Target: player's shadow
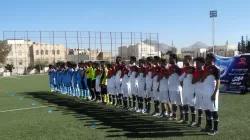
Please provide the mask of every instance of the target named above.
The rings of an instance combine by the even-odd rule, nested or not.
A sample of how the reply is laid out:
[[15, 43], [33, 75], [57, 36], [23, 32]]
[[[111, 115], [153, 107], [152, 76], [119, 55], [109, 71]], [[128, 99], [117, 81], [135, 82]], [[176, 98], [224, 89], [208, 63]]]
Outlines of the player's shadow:
[[[97, 127], [97, 129], [108, 129], [110, 128], [115, 129], [119, 129], [117, 130], [107, 130], [108, 136], [106, 137], [118, 137], [139, 138], [148, 138], [169, 137], [187, 136], [204, 135], [201, 133], [199, 133], [197, 129], [190, 129], [185, 125], [176, 124], [176, 123], [157, 118], [153, 118], [148, 116], [142, 115], [140, 116], [125, 110], [113, 108], [114, 107], [109, 107], [99, 104], [83, 101], [78, 99], [45, 92], [32, 92], [28, 93], [24, 93], [27, 95], [44, 101], [50, 103], [52, 103], [58, 106], [65, 107], [63, 114], [70, 114], [75, 115], [76, 119], [87, 121], [88, 123], [92, 123], [91, 119], [85, 119], [84, 116], [89, 117], [101, 123], [97, 126], [107, 126], [103, 128]], [[119, 130], [123, 131], [125, 134], [120, 135]]]

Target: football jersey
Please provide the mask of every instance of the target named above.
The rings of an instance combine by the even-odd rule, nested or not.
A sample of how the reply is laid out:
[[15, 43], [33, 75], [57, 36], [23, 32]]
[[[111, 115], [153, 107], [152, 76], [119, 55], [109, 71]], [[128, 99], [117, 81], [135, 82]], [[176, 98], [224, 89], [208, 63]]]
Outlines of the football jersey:
[[136, 65], [134, 63], [130, 68], [129, 76], [130, 78], [130, 83], [131, 81], [133, 87], [133, 85], [137, 85], [138, 83], [136, 75], [137, 73], [137, 69], [138, 69]]
[[[203, 88], [203, 83], [201, 81], [197, 81], [194, 85], [194, 90], [196, 94], [197, 96], [197, 94], [202, 92]], [[197, 80], [198, 78], [202, 77], [202, 73], [203, 71], [204, 70], [200, 71], [196, 69], [193, 74], [193, 79]]]
[[151, 89], [153, 81], [152, 76], [152, 72], [150, 68], [148, 67], [147, 66], [145, 70], [146, 76], [146, 87], [147, 89]]
[[83, 70], [83, 68], [79, 68], [77, 72], [77, 79], [82, 79], [82, 75], [81, 74]]
[[158, 78], [159, 67], [155, 66], [152, 68], [152, 73], [153, 85], [153, 89], [156, 90], [157, 89], [159, 85]]
[[160, 87], [159, 90], [162, 91], [168, 91], [168, 78], [165, 76], [168, 72], [168, 70], [164, 68], [163, 68], [159, 71], [158, 78], [160, 83]]
[[169, 84], [169, 91], [181, 91], [182, 89], [179, 78], [180, 70], [180, 68], [176, 65], [172, 66], [169, 67], [169, 72], [171, 73], [172, 71], [176, 71], [176, 72], [171, 74], [170, 75], [168, 80]]
[[73, 77], [72, 75], [72, 81], [73, 83], [77, 83], [77, 70], [73, 70], [73, 75], [72, 73]]
[[122, 79], [121, 78], [121, 68], [122, 70], [121, 66], [119, 66], [117, 65], [115, 69], [116, 72], [115, 77], [115, 84], [117, 84], [117, 85], [121, 83]]
[[206, 72], [211, 72], [211, 74], [207, 76], [204, 80], [203, 85], [204, 83], [204, 93], [207, 94], [213, 94], [215, 89], [216, 84], [216, 80], [219, 80], [220, 78], [220, 71], [218, 67], [214, 65], [210, 66], [209, 66], [205, 68], [204, 72], [205, 72], [204, 74], [208, 73]]
[[146, 81], [146, 77], [144, 77], [144, 69], [146, 68], [142, 68], [142, 67], [138, 69], [138, 78], [137, 76], [138, 82], [138, 88], [143, 89], [145, 88]]
[[192, 69], [195, 67], [184, 67], [183, 69], [182, 67], [182, 71], [181, 74], [179, 78], [180, 78], [180, 81], [183, 81], [183, 95], [188, 94], [193, 94], [194, 92], [194, 85], [192, 84], [193, 74], [187, 74], [186, 71], [190, 70], [188, 69]]
[[108, 69], [107, 83], [107, 87], [115, 87], [115, 82], [114, 79], [115, 81], [115, 77], [114, 74], [113, 76], [114, 70], [110, 69], [109, 71]]

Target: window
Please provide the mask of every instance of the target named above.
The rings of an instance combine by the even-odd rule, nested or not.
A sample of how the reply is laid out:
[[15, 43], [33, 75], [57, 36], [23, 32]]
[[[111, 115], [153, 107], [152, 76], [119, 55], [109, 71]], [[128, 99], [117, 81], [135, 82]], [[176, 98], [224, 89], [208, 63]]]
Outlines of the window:
[[23, 64], [22, 60], [19, 60], [19, 65], [22, 65]]
[[36, 55], [39, 55], [39, 50], [36, 50]]
[[22, 51], [20, 49], [18, 52], [18, 56], [22, 56]]
[[45, 50], [45, 54], [48, 55], [48, 50]]
[[43, 49], [42, 51], [41, 49], [41, 55], [45, 54], [44, 53]]
[[55, 54], [55, 50], [52, 50], [52, 54]]
[[57, 54], [59, 55], [60, 54], [60, 50], [57, 50]]

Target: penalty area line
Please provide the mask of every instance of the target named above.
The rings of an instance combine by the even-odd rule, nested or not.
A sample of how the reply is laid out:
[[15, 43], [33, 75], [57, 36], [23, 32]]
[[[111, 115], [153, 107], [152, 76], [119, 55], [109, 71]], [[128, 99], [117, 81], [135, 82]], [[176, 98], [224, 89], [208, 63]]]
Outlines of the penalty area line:
[[28, 110], [41, 108], [50, 107], [48, 106], [39, 106], [35, 107], [23, 108], [16, 109], [8, 110], [6, 110], [0, 111], [0, 113], [11, 112], [15, 111]]

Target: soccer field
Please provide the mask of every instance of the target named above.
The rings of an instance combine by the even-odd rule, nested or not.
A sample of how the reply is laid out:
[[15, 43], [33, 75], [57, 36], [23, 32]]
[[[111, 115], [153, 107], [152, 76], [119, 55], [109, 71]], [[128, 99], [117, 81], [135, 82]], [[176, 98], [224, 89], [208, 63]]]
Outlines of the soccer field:
[[146, 139], [153, 140], [157, 139], [176, 140], [206, 140], [210, 139], [217, 140], [245, 140], [250, 139], [249, 131], [250, 133], [250, 114], [249, 110], [250, 104], [250, 95], [220, 94], [219, 121], [219, 130], [220, 134], [216, 136], [207, 136], [207, 133], [201, 133], [198, 128], [189, 128], [185, 125], [175, 123], [175, 122], [160, 118], [155, 118], [151, 116], [139, 114], [110, 106], [106, 106], [66, 96], [48, 92], [49, 88], [47, 75], [35, 75], [33, 76], [5, 77], [0, 77], [0, 131], [0, 140], [78, 140], [125, 139]]

